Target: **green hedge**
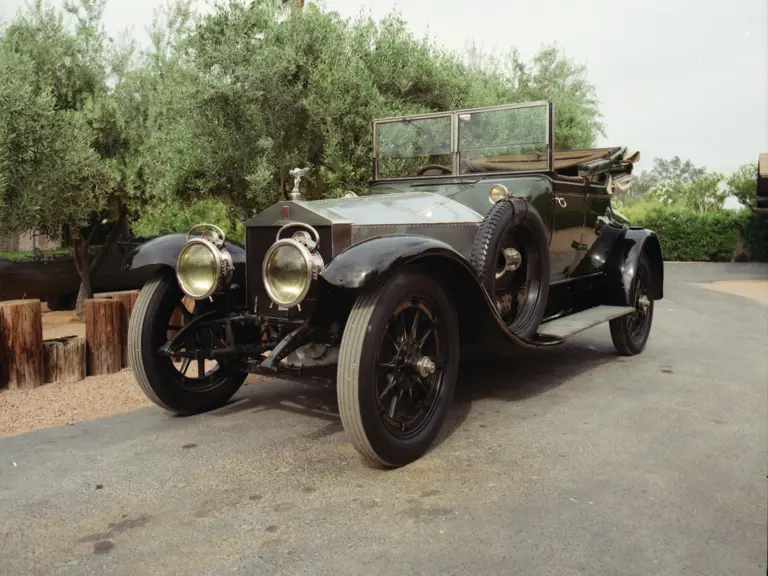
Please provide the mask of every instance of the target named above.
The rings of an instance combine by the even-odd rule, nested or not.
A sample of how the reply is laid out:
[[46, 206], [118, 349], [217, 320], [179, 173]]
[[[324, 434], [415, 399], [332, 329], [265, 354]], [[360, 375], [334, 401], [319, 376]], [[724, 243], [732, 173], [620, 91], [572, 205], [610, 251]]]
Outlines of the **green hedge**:
[[[633, 224], [648, 228], [656, 232], [660, 240], [665, 260], [676, 261], [730, 261], [734, 259], [747, 259], [755, 261], [768, 261], [768, 220], [747, 210], [739, 211], [723, 211], [702, 214], [683, 210], [656, 207], [627, 214]], [[741, 238], [743, 242], [743, 251], [737, 251]]]

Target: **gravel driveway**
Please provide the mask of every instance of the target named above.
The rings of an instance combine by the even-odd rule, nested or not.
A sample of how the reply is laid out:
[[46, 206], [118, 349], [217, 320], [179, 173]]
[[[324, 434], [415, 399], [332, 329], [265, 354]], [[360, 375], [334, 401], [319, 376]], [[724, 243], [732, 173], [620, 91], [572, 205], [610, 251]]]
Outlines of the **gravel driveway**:
[[478, 356], [465, 358], [456, 401], [440, 441], [423, 459], [404, 469], [386, 471], [365, 466], [345, 438], [337, 413], [334, 390], [273, 381], [244, 387], [235, 403], [217, 413], [178, 419], [152, 408], [0, 440], [0, 574], [164, 575], [169, 574], [366, 574], [676, 575], [765, 575], [766, 569], [768, 406], [768, 307], [749, 299], [697, 286], [713, 280], [768, 278], [768, 265], [667, 265], [666, 298], [658, 303], [649, 347], [639, 358], [615, 357], [606, 325], [586, 332], [564, 347], [505, 363]]

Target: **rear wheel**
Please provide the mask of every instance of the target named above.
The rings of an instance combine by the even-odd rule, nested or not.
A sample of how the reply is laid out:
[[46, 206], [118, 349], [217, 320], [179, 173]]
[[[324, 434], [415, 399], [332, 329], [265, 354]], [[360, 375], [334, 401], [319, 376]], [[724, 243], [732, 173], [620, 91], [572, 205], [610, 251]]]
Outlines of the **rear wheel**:
[[650, 265], [645, 254], [641, 254], [638, 264], [632, 292], [634, 312], [610, 321], [610, 329], [612, 340], [617, 351], [621, 355], [629, 356], [638, 354], [643, 351], [649, 337], [652, 323], [654, 304], [651, 291], [652, 285], [652, 273]]
[[[230, 363], [203, 359], [173, 358], [161, 355], [157, 352], [175, 333], [200, 313], [200, 304], [185, 297], [172, 274], [163, 273], [149, 280], [142, 290], [132, 313], [128, 333], [129, 358], [132, 370], [139, 386], [152, 401], [164, 409], [179, 414], [193, 414], [207, 411], [223, 406], [240, 387], [248, 374], [235, 370]], [[188, 346], [203, 349], [216, 343], [221, 336], [213, 331], [195, 331], [187, 342]]]
[[355, 448], [366, 457], [388, 466], [402, 466], [415, 460], [427, 451], [435, 439], [447, 415], [457, 380], [459, 349], [458, 322], [453, 303], [438, 282], [421, 272], [411, 270], [399, 274], [374, 291], [360, 296], [354, 306], [347, 322], [342, 340], [337, 376], [337, 394], [342, 423]]

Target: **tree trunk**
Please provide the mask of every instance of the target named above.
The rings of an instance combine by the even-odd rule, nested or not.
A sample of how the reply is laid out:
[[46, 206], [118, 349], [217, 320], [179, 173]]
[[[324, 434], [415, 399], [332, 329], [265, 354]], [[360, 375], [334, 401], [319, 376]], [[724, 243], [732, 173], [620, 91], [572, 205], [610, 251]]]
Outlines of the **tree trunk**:
[[85, 315], [85, 302], [93, 297], [92, 281], [90, 271], [90, 257], [87, 242], [78, 234], [76, 234], [72, 244], [72, 253], [76, 268], [81, 279], [81, 282], [77, 298], [74, 316], [78, 322], [83, 322]]
[[99, 224], [95, 223], [87, 240], [83, 239], [77, 228], [73, 244], [73, 253], [76, 267], [81, 279], [81, 283], [75, 311], [75, 319], [79, 321], [83, 320], [86, 300], [93, 298], [93, 275], [97, 272], [104, 260], [120, 237], [123, 231], [127, 217], [127, 207], [118, 200], [118, 218], [95, 257], [91, 260], [89, 250], [92, 240], [96, 237], [96, 233], [99, 228]]
[[92, 375], [110, 374], [118, 372], [121, 368], [122, 351], [121, 332], [121, 306], [119, 301], [103, 298], [86, 300], [85, 306], [87, 359], [87, 374]]
[[44, 383], [44, 364], [41, 304], [39, 300], [13, 300], [0, 303], [0, 358], [0, 385], [6, 384], [11, 389], [28, 389], [38, 387]]
[[68, 336], [61, 338], [43, 341], [45, 356], [45, 382], [73, 383], [82, 380], [86, 374], [86, 345], [84, 337]]

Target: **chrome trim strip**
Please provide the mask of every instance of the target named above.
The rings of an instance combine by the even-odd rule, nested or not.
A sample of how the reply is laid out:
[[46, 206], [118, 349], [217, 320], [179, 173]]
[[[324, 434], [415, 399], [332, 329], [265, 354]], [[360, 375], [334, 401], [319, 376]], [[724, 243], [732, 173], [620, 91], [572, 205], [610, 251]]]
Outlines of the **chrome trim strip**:
[[547, 155], [548, 171], [553, 171], [554, 167], [553, 153], [554, 147], [553, 115], [553, 104], [549, 101], [547, 104]]
[[414, 120], [431, 118], [443, 116], [447, 116], [453, 114], [461, 114], [499, 110], [544, 106], [549, 104], [548, 100], [530, 101], [529, 102], [491, 106], [477, 108], [461, 109], [416, 115], [400, 115], [396, 116], [379, 118], [374, 120], [375, 123], [382, 123], [391, 122], [396, 120], [405, 118]]
[[597, 276], [601, 276], [605, 273], [601, 272], [597, 272], [589, 274], [555, 281], [550, 283], [550, 286], [553, 286], [567, 284], [576, 281], [584, 279], [592, 278]]

